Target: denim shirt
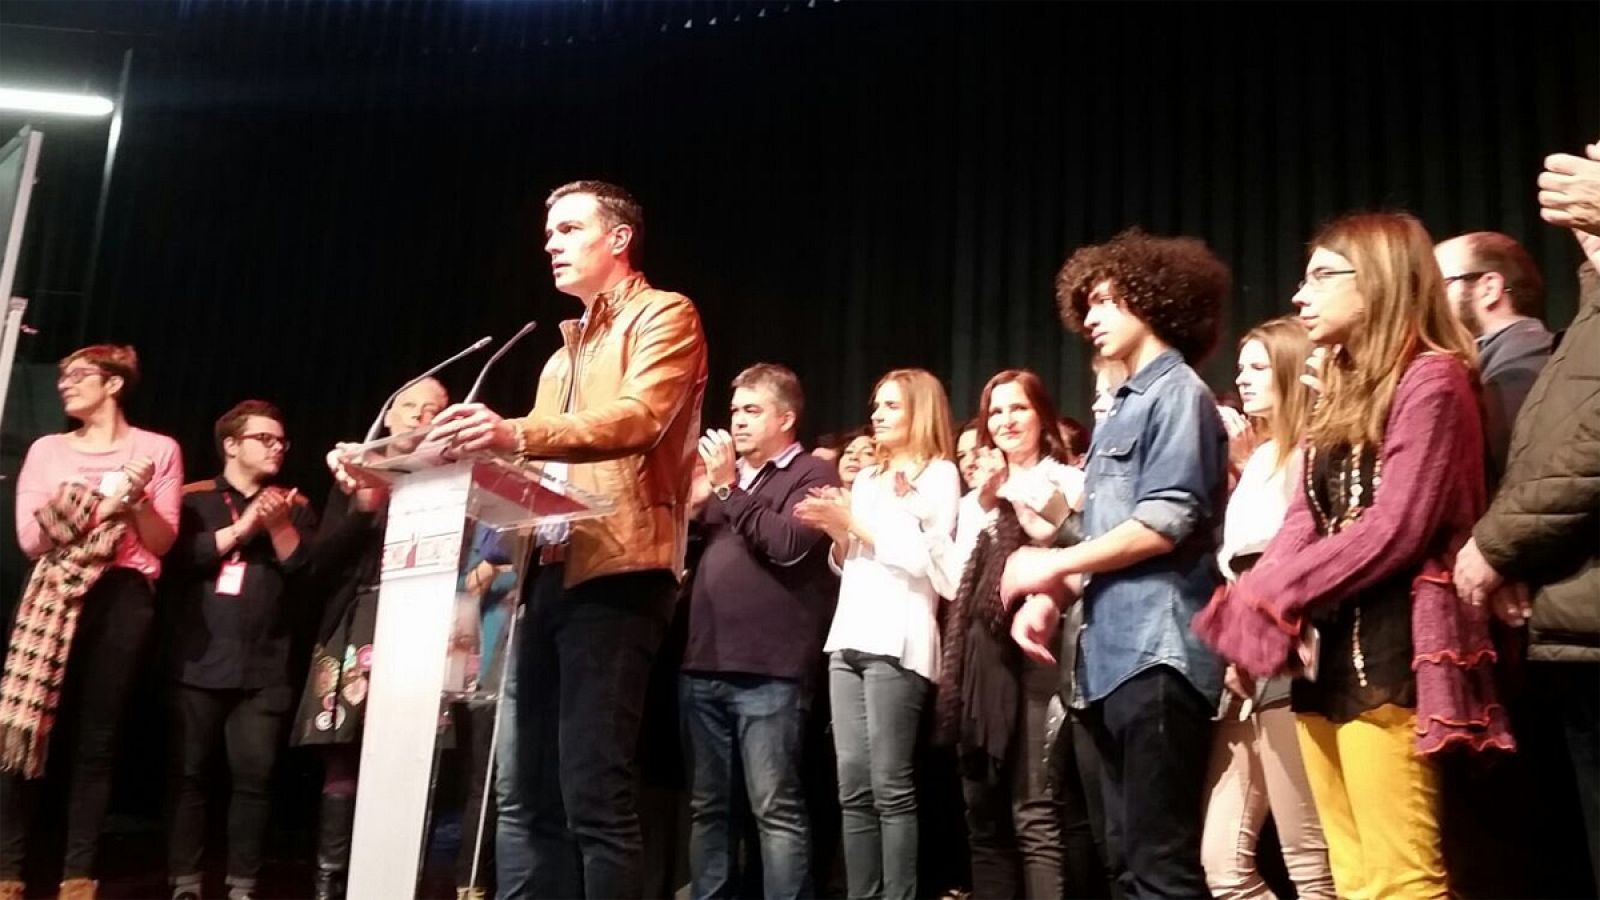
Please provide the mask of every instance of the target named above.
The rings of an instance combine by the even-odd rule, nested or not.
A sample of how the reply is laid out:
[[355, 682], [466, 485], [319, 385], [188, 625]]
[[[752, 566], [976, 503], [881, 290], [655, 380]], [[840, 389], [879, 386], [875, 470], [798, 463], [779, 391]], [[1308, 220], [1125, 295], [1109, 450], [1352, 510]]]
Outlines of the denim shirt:
[[1131, 518], [1174, 542], [1174, 550], [1123, 569], [1091, 576], [1084, 587], [1084, 624], [1080, 633], [1076, 701], [1079, 706], [1101, 700], [1129, 678], [1153, 666], [1166, 664], [1185, 676], [1210, 704], [1219, 700], [1222, 663], [1191, 630], [1191, 619], [1205, 606], [1221, 579], [1215, 557], [1221, 538], [1226, 499], [1227, 437], [1210, 390], [1175, 350], [1169, 348], [1117, 389], [1111, 412], [1095, 431], [1089, 453], [1083, 523], [1084, 540], [1100, 537]]

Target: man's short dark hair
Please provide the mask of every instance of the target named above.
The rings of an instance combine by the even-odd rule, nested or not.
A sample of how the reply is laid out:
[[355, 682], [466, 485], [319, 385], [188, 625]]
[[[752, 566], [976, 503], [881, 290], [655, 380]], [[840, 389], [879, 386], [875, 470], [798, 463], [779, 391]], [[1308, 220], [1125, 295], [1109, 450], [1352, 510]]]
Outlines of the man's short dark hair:
[[1198, 238], [1153, 236], [1136, 227], [1120, 233], [1107, 243], [1079, 248], [1056, 275], [1056, 294], [1061, 318], [1067, 327], [1084, 335], [1089, 296], [1100, 283], [1110, 281], [1117, 302], [1144, 323], [1161, 340], [1179, 351], [1187, 363], [1196, 364], [1208, 354], [1218, 339], [1221, 308], [1232, 286], [1228, 268]]
[[253, 416], [272, 419], [283, 426], [284, 422], [282, 415], [277, 407], [266, 401], [250, 399], [240, 402], [223, 414], [217, 421], [214, 428], [215, 444], [219, 457], [225, 457], [223, 446], [226, 439], [238, 439], [243, 435], [249, 418]]
[[1520, 243], [1510, 236], [1498, 232], [1482, 231], [1461, 235], [1465, 251], [1467, 270], [1471, 272], [1492, 272], [1500, 274], [1505, 280], [1513, 311], [1518, 315], [1539, 318], [1543, 316], [1545, 287], [1543, 278], [1531, 256]]
[[577, 180], [560, 186], [553, 190], [547, 198], [545, 206], [547, 212], [561, 198], [574, 194], [585, 194], [593, 197], [606, 224], [610, 227], [627, 225], [633, 233], [628, 245], [628, 258], [631, 263], [637, 261], [643, 244], [645, 224], [642, 206], [626, 189], [608, 182], [596, 180]]
[[779, 406], [794, 413], [797, 427], [804, 410], [804, 394], [799, 380], [793, 371], [781, 365], [769, 363], [757, 363], [740, 372], [732, 381], [731, 387], [736, 390], [741, 388], [766, 390]]

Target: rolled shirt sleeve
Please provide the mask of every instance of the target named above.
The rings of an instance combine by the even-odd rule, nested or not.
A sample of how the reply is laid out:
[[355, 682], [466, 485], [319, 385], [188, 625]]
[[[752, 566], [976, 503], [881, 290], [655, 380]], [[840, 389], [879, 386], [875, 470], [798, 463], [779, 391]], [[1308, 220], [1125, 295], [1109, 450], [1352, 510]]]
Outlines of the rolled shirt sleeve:
[[1215, 480], [1207, 476], [1221, 467], [1226, 453], [1226, 434], [1212, 398], [1207, 392], [1181, 389], [1164, 392], [1155, 398], [1155, 409], [1144, 437], [1148, 440], [1138, 480], [1136, 503], [1130, 517], [1177, 545], [1183, 543], [1207, 518], [1214, 505]]

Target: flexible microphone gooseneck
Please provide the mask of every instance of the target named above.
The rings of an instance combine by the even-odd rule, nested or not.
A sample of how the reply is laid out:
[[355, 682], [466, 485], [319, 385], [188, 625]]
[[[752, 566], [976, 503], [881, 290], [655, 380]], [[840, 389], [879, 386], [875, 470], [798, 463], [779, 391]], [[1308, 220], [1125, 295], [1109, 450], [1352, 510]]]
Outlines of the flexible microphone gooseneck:
[[484, 336], [466, 348], [405, 383], [385, 400], [362, 442], [371, 443], [376, 437], [382, 425], [383, 418], [392, 404], [400, 394], [459, 360], [488, 346], [492, 340], [492, 336]]

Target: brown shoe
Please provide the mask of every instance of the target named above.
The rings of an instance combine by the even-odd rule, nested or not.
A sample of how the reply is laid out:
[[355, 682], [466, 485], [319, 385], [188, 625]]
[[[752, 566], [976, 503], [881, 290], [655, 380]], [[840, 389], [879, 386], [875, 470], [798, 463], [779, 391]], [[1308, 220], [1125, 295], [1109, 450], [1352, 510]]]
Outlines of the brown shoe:
[[0, 900], [23, 900], [25, 884], [19, 880], [0, 880]]
[[58, 900], [95, 900], [97, 885], [96, 881], [86, 878], [74, 878], [62, 882], [58, 895]]

